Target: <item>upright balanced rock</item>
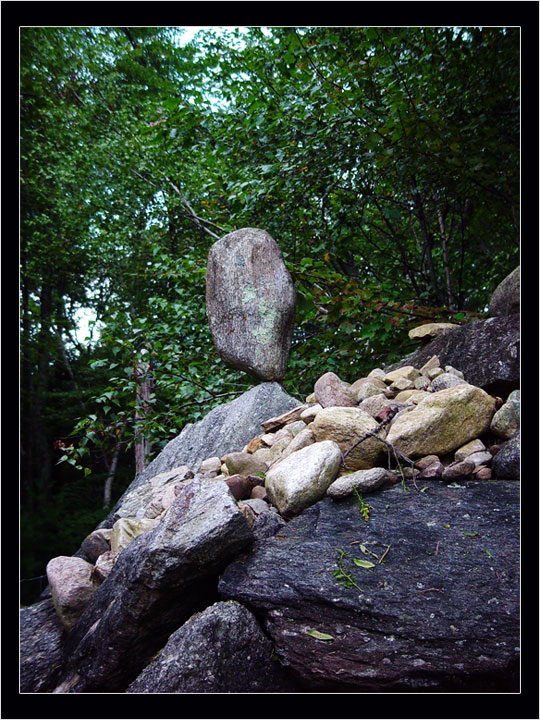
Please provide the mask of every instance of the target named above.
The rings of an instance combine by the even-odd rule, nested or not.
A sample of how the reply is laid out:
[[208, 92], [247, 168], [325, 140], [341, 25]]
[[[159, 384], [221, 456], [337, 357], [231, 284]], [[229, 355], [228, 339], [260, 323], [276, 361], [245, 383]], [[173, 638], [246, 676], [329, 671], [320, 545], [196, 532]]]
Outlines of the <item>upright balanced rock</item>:
[[263, 229], [245, 228], [227, 234], [211, 247], [208, 258], [206, 281], [206, 297], [208, 321], [215, 345], [222, 360], [231, 367], [249, 372], [258, 378], [268, 381], [283, 379], [293, 331], [296, 297], [291, 277], [285, 266], [280, 248], [271, 236]]

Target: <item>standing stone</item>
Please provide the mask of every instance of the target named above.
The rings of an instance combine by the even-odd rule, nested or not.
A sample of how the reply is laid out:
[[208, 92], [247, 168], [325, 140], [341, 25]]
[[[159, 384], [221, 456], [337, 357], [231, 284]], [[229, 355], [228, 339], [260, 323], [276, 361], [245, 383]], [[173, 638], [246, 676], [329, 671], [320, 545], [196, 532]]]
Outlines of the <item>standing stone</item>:
[[208, 258], [206, 281], [206, 297], [208, 321], [215, 345], [222, 360], [231, 367], [246, 371], [263, 380], [283, 380], [293, 331], [296, 297], [292, 280], [285, 266], [280, 248], [271, 236], [264, 230], [252, 228], [244, 228], [225, 235], [211, 247]]

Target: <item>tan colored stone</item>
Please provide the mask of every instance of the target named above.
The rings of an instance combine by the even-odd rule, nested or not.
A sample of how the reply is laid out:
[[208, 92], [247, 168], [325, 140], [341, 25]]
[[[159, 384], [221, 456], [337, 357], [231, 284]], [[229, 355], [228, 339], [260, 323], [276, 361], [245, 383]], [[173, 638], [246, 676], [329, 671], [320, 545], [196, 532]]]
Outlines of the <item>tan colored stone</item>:
[[300, 419], [301, 413], [308, 408], [308, 403], [303, 405], [300, 405], [287, 412], [282, 414], [282, 415], [271, 418], [262, 423], [261, 425], [265, 433], [281, 428], [287, 424]]
[[258, 450], [262, 443], [263, 442], [261, 436], [257, 436], [257, 437], [252, 438], [246, 447], [246, 452], [250, 453], [254, 453], [257, 449]]
[[476, 438], [461, 447], [455, 451], [454, 457], [455, 461], [459, 461], [463, 460], [473, 453], [482, 452], [486, 450], [484, 443], [480, 439]]
[[367, 377], [370, 378], [378, 378], [382, 380], [385, 377], [386, 373], [380, 368], [375, 368], [369, 372]]
[[444, 471], [444, 467], [440, 461], [437, 461], [432, 463], [420, 471], [419, 478], [424, 479], [433, 479], [442, 477]]
[[256, 485], [258, 486], [253, 487], [251, 491], [250, 497], [253, 499], [260, 499], [264, 500], [267, 496], [266, 488], [265, 487], [261, 485]]
[[242, 475], [257, 474], [255, 473], [267, 470], [266, 462], [260, 454], [261, 450], [252, 454], [245, 452], [235, 452], [229, 453], [222, 457], [222, 461], [226, 466], [230, 475], [240, 474]]
[[296, 435], [284, 448], [277, 459], [276, 459], [272, 465], [273, 468], [278, 463], [283, 461], [287, 457], [293, 453], [316, 442], [312, 430], [304, 426], [304, 430]]
[[46, 573], [54, 605], [62, 625], [70, 632], [79, 618], [83, 613], [96, 589], [95, 585], [92, 580], [93, 565], [78, 557], [58, 556], [49, 561], [46, 567]]
[[442, 477], [445, 482], [468, 477], [472, 474], [475, 468], [475, 464], [468, 459], [455, 463], [453, 463], [444, 469]]
[[429, 359], [420, 369], [420, 373], [426, 372], [431, 369], [440, 368], [440, 363], [439, 359], [437, 355], [432, 355]]
[[467, 442], [487, 431], [494, 413], [495, 400], [480, 388], [464, 383], [454, 387], [431, 394], [409, 412], [395, 418], [390, 427], [387, 439], [394, 447], [410, 457], [417, 457], [431, 454], [444, 455], [459, 448]]
[[351, 495], [356, 487], [358, 492], [363, 493], [373, 492], [382, 486], [389, 479], [389, 475], [388, 471], [381, 467], [375, 467], [370, 469], [362, 470], [343, 475], [335, 480], [327, 489], [326, 494], [330, 497], [335, 500]]
[[435, 368], [430, 368], [426, 370], [427, 377], [432, 381], [444, 372], [442, 368], [438, 367], [433, 367]]
[[415, 379], [414, 384], [415, 389], [422, 390], [426, 390], [428, 389], [430, 385], [430, 381], [428, 377], [422, 374], [417, 378]]
[[473, 472], [474, 478], [481, 481], [485, 481], [490, 480], [492, 476], [492, 472], [491, 468], [484, 466], [478, 466]]
[[335, 442], [327, 440], [313, 444], [299, 450], [271, 469], [267, 473], [265, 485], [269, 499], [278, 509], [281, 514], [287, 517], [298, 513], [323, 497], [328, 487], [337, 476], [341, 462], [341, 453], [339, 447]]
[[428, 323], [416, 327], [410, 330], [408, 334], [410, 339], [415, 340], [415, 339], [432, 338], [436, 337], [441, 334], [448, 331], [459, 327], [459, 325], [452, 323]]
[[156, 526], [158, 519], [151, 519], [147, 518], [137, 519], [133, 518], [121, 518], [114, 523], [111, 534], [111, 550], [120, 552], [126, 547], [139, 535], [152, 529]]
[[317, 403], [302, 412], [301, 417], [302, 421], [307, 424], [311, 423], [314, 419], [317, 414], [323, 407]]
[[221, 465], [221, 461], [219, 457], [215, 456], [213, 457], [207, 458], [202, 462], [198, 472], [204, 473], [211, 472], [219, 472]]
[[384, 378], [384, 382], [389, 385], [400, 378], [404, 378], [412, 381], [413, 382], [420, 374], [418, 370], [412, 366], [404, 366], [386, 374]]
[[407, 390], [414, 389], [414, 385], [413, 381], [404, 377], [398, 378], [390, 384], [389, 389], [393, 390], [398, 393]]
[[[317, 415], [311, 426], [314, 435], [317, 442], [331, 440], [337, 443], [344, 454], [347, 450], [368, 431], [373, 431], [379, 424], [366, 412], [358, 408], [335, 407], [333, 408], [324, 408]], [[348, 470], [357, 470], [370, 468], [376, 466], [384, 448], [384, 444], [372, 437], [368, 437], [355, 448], [346, 458], [346, 465]], [[380, 436], [384, 438], [384, 428]]]
[[381, 377], [361, 377], [354, 382], [353, 382], [349, 389], [355, 395], [357, 395], [359, 390], [366, 385], [376, 388], [378, 392], [382, 392], [386, 389], [386, 385]]
[[395, 402], [411, 402], [417, 404], [426, 397], [428, 397], [429, 393], [421, 390], [411, 389], [407, 389], [409, 390], [404, 390], [397, 394], [395, 398]]
[[101, 585], [111, 571], [120, 553], [110, 550], [101, 554], [97, 559], [92, 572], [92, 579], [95, 585]]

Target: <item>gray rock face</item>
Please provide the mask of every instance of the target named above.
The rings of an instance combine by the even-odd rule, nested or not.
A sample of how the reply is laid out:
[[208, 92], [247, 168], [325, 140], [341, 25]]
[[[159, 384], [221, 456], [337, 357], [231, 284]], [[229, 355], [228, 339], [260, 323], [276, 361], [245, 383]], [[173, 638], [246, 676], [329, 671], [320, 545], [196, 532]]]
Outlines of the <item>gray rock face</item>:
[[520, 312], [520, 266], [518, 266], [497, 286], [490, 300], [489, 309], [490, 316], [504, 316]]
[[206, 607], [215, 591], [217, 575], [253, 538], [249, 525], [223, 481], [193, 479], [184, 486], [159, 525], [154, 529], [137, 537], [119, 556], [109, 575], [96, 592], [86, 610], [68, 638], [66, 648], [70, 657], [68, 669], [62, 679], [62, 686], [70, 692], [105, 691], [123, 691], [137, 676], [153, 654], [165, 644], [167, 637], [195, 611]]
[[188, 620], [184, 625], [171, 635], [165, 647], [128, 688], [127, 693], [247, 693], [290, 692], [295, 690], [293, 684], [285, 678], [278, 662], [272, 659], [272, 645], [261, 629], [252, 613], [239, 603], [230, 601], [216, 603]]
[[57, 615], [52, 599], [47, 599], [33, 605], [20, 609], [20, 693], [44, 693], [51, 692], [55, 688], [64, 664], [63, 657], [63, 646], [66, 633]]
[[442, 366], [451, 365], [459, 369], [464, 375], [466, 381], [483, 389], [491, 394], [506, 397], [510, 391], [520, 388], [520, 314], [514, 314], [501, 317], [491, 318], [466, 325], [441, 335], [424, 347], [403, 359], [391, 368], [396, 368], [409, 365], [420, 368], [432, 355], [437, 355]]
[[[239, 450], [261, 431], [261, 424], [270, 417], [280, 415], [302, 404], [287, 394], [278, 383], [267, 382], [259, 384], [232, 401], [217, 407], [211, 411], [199, 422], [186, 425], [178, 436], [169, 442], [163, 450], [130, 485], [118, 501], [106, 520], [101, 523], [101, 527], [111, 527], [117, 517], [116, 512], [135, 492], [157, 475], [181, 466], [189, 466], [195, 473], [204, 459], [214, 456], [222, 456], [227, 453]], [[135, 516], [136, 508], [129, 511]]]
[[515, 480], [520, 480], [520, 432], [517, 432], [510, 440], [506, 442], [492, 460], [492, 469], [494, 477]]
[[281, 380], [284, 376], [292, 336], [296, 301], [296, 296], [292, 280], [285, 266], [280, 248], [271, 236], [263, 229], [245, 228], [227, 234], [211, 247], [208, 258], [206, 281], [206, 293], [207, 313], [210, 329], [219, 355], [226, 364], [234, 368], [246, 371], [263, 380]]
[[[400, 485], [368, 496], [369, 522], [364, 522], [354, 497], [337, 503], [326, 497], [280, 529], [280, 537], [261, 540], [247, 558], [230, 564], [221, 577], [219, 588], [222, 598], [235, 599], [251, 608], [261, 620], [283, 665], [297, 672], [307, 686], [327, 692], [409, 690], [518, 692], [519, 625], [519, 484], [501, 481], [491, 483], [471, 482], [458, 486], [429, 481], [427, 492], [418, 492], [411, 483], [405, 493]], [[373, 567], [358, 567], [352, 559], [373, 561]], [[360, 543], [374, 556], [362, 553]], [[322, 640], [311, 632], [325, 633]]]

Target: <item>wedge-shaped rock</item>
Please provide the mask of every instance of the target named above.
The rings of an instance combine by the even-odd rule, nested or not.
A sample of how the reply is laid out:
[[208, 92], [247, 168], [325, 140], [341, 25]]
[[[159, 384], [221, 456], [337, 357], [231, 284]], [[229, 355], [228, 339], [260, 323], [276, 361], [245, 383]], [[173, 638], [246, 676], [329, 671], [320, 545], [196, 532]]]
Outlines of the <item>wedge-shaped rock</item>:
[[294, 691], [294, 687], [285, 677], [278, 664], [272, 659], [273, 647], [250, 611], [235, 601], [217, 602], [202, 612], [195, 615], [170, 636], [165, 647], [128, 688], [127, 693], [253, 693]]
[[[374, 431], [378, 424], [373, 417], [360, 408], [333, 407], [321, 409], [310, 426], [316, 441], [331, 440], [338, 444], [342, 453], [346, 453], [354, 443], [369, 431]], [[346, 469], [351, 470], [367, 469], [376, 466], [385, 445], [373, 437], [368, 437], [346, 456]]]
[[266, 231], [254, 228], [244, 228], [225, 235], [211, 247], [208, 258], [206, 281], [206, 300], [208, 321], [215, 345], [222, 360], [230, 367], [246, 371], [263, 380], [279, 380], [284, 377], [294, 324], [296, 296], [292, 280], [283, 260], [281, 250], [276, 242]]
[[430, 454], [443, 455], [455, 450], [488, 430], [495, 410], [495, 399], [477, 387], [465, 383], [432, 394], [421, 402], [411, 411], [397, 417], [392, 424], [386, 439], [398, 450], [410, 457], [419, 457]]
[[293, 453], [269, 470], [266, 477], [265, 486], [269, 498], [276, 506], [282, 515], [287, 516], [297, 514], [323, 497], [328, 487], [334, 480], [338, 474], [341, 462], [341, 452], [338, 445], [333, 440], [314, 443]]
[[520, 312], [520, 266], [518, 266], [497, 286], [490, 300], [489, 307], [489, 316], [504, 316]]
[[520, 426], [520, 391], [515, 389], [509, 396], [507, 400], [495, 414], [491, 423], [491, 431], [500, 438], [509, 439], [516, 434]]
[[80, 557], [58, 556], [49, 561], [46, 568], [46, 572], [55, 608], [63, 625], [68, 631], [72, 630], [75, 624], [87, 606], [96, 589], [91, 577], [93, 566]]
[[138, 675], [150, 657], [164, 645], [169, 635], [195, 612], [207, 606], [215, 591], [217, 576], [236, 554], [252, 541], [253, 536], [246, 519], [224, 482], [217, 480], [193, 479], [184, 486], [160, 523], [154, 529], [135, 538], [121, 554], [107, 578], [99, 588], [68, 639], [69, 665], [60, 685], [72, 692], [103, 691], [123, 691]]

